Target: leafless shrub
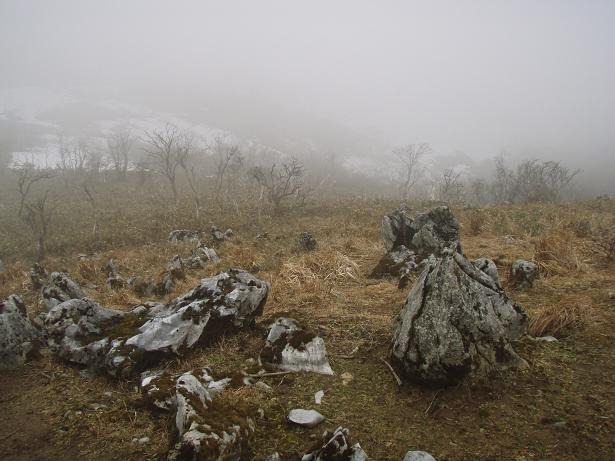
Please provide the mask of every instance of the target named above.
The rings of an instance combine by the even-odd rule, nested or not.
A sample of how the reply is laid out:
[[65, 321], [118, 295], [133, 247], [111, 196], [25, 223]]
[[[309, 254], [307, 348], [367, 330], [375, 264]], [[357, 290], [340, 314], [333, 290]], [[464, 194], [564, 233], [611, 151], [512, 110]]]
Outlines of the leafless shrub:
[[480, 234], [485, 228], [486, 217], [483, 211], [477, 210], [471, 210], [468, 215], [469, 229], [470, 234], [475, 236]]
[[289, 162], [282, 164], [280, 168], [274, 164], [267, 170], [261, 167], [255, 167], [250, 170], [250, 175], [266, 193], [266, 197], [273, 207], [273, 214], [278, 215], [281, 213], [284, 200], [295, 195], [301, 189], [304, 170], [302, 165], [297, 159], [293, 158]]
[[18, 165], [13, 168], [13, 172], [17, 175], [17, 187], [19, 195], [19, 201], [18, 216], [22, 218], [25, 204], [31, 192], [33, 186], [37, 183], [41, 181], [53, 178], [53, 172], [49, 170], [43, 170], [35, 166], [34, 164], [26, 162]]
[[53, 215], [54, 209], [50, 204], [48, 200], [50, 191], [46, 191], [41, 197], [31, 202], [24, 205], [24, 210], [22, 218], [29, 228], [32, 233], [37, 245], [37, 255], [39, 262], [45, 258], [47, 251], [47, 241], [50, 231], [50, 225]]
[[452, 168], [444, 170], [437, 186], [438, 196], [440, 200], [451, 203], [459, 202], [461, 199], [464, 185], [461, 180], [461, 172], [456, 171]]
[[398, 175], [399, 189], [399, 195], [402, 200], [406, 200], [409, 196], [412, 190], [425, 171], [425, 167], [421, 165], [421, 158], [431, 152], [431, 148], [429, 144], [425, 143], [419, 144], [409, 144], [401, 146], [393, 150], [393, 154], [399, 163]]
[[129, 154], [136, 139], [129, 129], [121, 128], [117, 128], [108, 135], [106, 140], [110, 159], [114, 169], [117, 175], [118, 179], [125, 180], [127, 175], [127, 171], [129, 162]]
[[174, 202], [177, 203], [178, 198], [177, 183], [177, 171], [181, 164], [182, 160], [182, 150], [180, 149], [181, 135], [179, 129], [172, 125], [167, 124], [163, 129], [155, 129], [149, 132], [145, 132], [145, 142], [147, 146], [145, 149], [152, 161], [152, 164], [157, 172], [165, 176], [169, 182]]

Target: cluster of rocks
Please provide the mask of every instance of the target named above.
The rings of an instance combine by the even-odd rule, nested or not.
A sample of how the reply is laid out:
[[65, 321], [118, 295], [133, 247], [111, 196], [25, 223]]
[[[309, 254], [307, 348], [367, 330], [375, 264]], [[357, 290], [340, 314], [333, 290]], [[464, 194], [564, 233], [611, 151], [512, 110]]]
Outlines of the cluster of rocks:
[[191, 371], [175, 375], [165, 372], [160, 372], [146, 376], [141, 381], [141, 389], [144, 400], [154, 409], [175, 412], [175, 440], [168, 454], [167, 460], [235, 460], [244, 459], [248, 453], [255, 429], [255, 424], [249, 410], [239, 405], [226, 405], [216, 398], [232, 381], [231, 377], [215, 381], [209, 369], [202, 369], [197, 372]]
[[256, 316], [261, 314], [269, 291], [269, 284], [244, 271], [232, 269], [215, 276], [203, 279], [196, 288], [166, 304], [152, 303], [139, 306], [128, 313], [105, 308], [87, 298], [70, 300], [55, 306], [45, 317], [45, 328], [51, 350], [63, 359], [117, 376], [131, 376], [158, 362], [165, 357], [180, 355], [195, 345], [211, 342], [226, 331], [251, 326]]
[[[402, 208], [384, 218], [383, 227], [385, 246], [390, 252], [384, 257], [392, 260], [390, 254], [408, 249], [408, 259], [391, 268], [405, 267], [406, 272], [420, 267], [422, 271], [410, 292], [395, 324], [391, 352], [392, 359], [407, 378], [429, 384], [444, 385], [454, 384], [470, 374], [484, 375], [503, 368], [526, 366], [526, 362], [517, 355], [512, 346], [513, 342], [525, 334], [529, 318], [519, 305], [511, 301], [503, 290], [495, 263], [487, 258], [479, 258], [471, 262], [464, 256], [459, 240], [459, 225], [447, 207], [438, 207], [411, 220]], [[519, 279], [529, 273], [522, 270]], [[532, 266], [532, 263], [525, 263], [522, 267]]]
[[107, 278], [106, 283], [110, 288], [114, 289], [118, 289], [126, 287], [127, 281], [123, 277], [119, 275], [119, 271], [113, 259], [109, 259], [103, 268], [103, 270], [106, 274]]
[[400, 278], [400, 287], [404, 287], [409, 274], [424, 266], [425, 262], [431, 255], [440, 256], [443, 250], [452, 246], [461, 254], [461, 247], [459, 241], [459, 223], [448, 207], [444, 206], [438, 207], [412, 218], [408, 214], [408, 209], [404, 206], [383, 217], [382, 224], [382, 235], [386, 252], [372, 272], [370, 276], [375, 277], [391, 276]]

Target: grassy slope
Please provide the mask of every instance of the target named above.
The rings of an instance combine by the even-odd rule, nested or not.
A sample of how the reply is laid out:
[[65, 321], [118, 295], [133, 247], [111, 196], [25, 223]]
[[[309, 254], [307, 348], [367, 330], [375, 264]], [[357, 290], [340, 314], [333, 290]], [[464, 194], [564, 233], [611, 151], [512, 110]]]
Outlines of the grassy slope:
[[[260, 459], [275, 450], [287, 453], [303, 452], [325, 430], [341, 425], [351, 428], [351, 434], [374, 460], [400, 460], [407, 449], [424, 449], [440, 460], [615, 459], [615, 342], [615, 302], [608, 294], [615, 290], [615, 267], [606, 265], [588, 238], [577, 238], [569, 229], [578, 221], [614, 220], [613, 210], [596, 210], [588, 205], [553, 207], [511, 207], [477, 212], [484, 218], [479, 235], [469, 235], [477, 225], [476, 211], [458, 211], [463, 227], [462, 244], [468, 257], [488, 256], [494, 258], [504, 279], [511, 262], [518, 257], [534, 258], [536, 246], [542, 250], [539, 262], [547, 275], [532, 291], [512, 294], [534, 319], [547, 312], [547, 335], [550, 320], [557, 321], [560, 310], [570, 313], [559, 343], [537, 343], [526, 339], [516, 347], [532, 367], [527, 371], [510, 372], [488, 381], [465, 383], [458, 387], [436, 390], [408, 383], [399, 388], [380, 357], [386, 357], [392, 322], [406, 295], [394, 283], [365, 278], [382, 253], [379, 232], [380, 217], [392, 204], [367, 205], [350, 202], [323, 209], [310, 209], [264, 225], [270, 238], [255, 241], [256, 230], [247, 225], [238, 228], [237, 237], [218, 249], [223, 262], [216, 267], [190, 273], [170, 297], [191, 288], [198, 279], [232, 265], [258, 271], [259, 276], [272, 283], [273, 291], [256, 331], [227, 336], [213, 346], [167, 365], [177, 371], [207, 365], [220, 374], [235, 372], [248, 358], [257, 356], [269, 323], [278, 315], [290, 315], [324, 336], [336, 377], [307, 374], [268, 379], [276, 392], [268, 394], [251, 389], [234, 391], [265, 410], [265, 420], [258, 420], [253, 459]], [[1, 432], [14, 435], [0, 440], [0, 450], [12, 459], [50, 458], [79, 453], [88, 459], [163, 459], [171, 419], [142, 409], [134, 386], [100, 377], [84, 377], [77, 370], [46, 355], [21, 370], [0, 376], [0, 411], [7, 415]], [[104, 305], [126, 309], [139, 301], [131, 292], [106, 289], [100, 268], [110, 256], [116, 260], [123, 276], [139, 273], [155, 276], [175, 252], [188, 254], [191, 246], [163, 244], [163, 231], [159, 243], [100, 252], [80, 259], [75, 255], [49, 259], [48, 268], [67, 270], [80, 281], [98, 285], [88, 293]], [[15, 292], [23, 294], [34, 312], [37, 296], [29, 290], [25, 264], [13, 263], [2, 277], [0, 297]], [[284, 419], [288, 411], [295, 407], [316, 408], [327, 417], [327, 422], [312, 431], [288, 426]], [[294, 238], [300, 230], [310, 230], [319, 242], [319, 250], [308, 255], [298, 251]], [[314, 392], [322, 389], [326, 393], [320, 408], [313, 404]], [[131, 443], [133, 437], [150, 436], [151, 443], [142, 446]], [[345, 385], [339, 375], [349, 372], [354, 378]], [[26, 414], [39, 416], [35, 425]], [[516, 236], [514, 241], [504, 239], [505, 233]], [[359, 352], [347, 358], [357, 346]]]

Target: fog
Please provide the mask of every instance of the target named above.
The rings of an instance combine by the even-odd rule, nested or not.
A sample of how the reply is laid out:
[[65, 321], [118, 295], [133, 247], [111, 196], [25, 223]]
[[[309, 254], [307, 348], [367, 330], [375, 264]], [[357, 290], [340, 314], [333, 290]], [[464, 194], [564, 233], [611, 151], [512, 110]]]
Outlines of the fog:
[[[146, 109], [149, 114], [167, 114], [286, 149], [310, 146], [312, 150], [376, 161], [398, 144], [430, 142], [435, 155], [444, 158], [462, 153], [484, 168], [487, 160], [504, 151], [513, 159], [537, 158], [561, 160], [573, 168], [583, 168], [583, 185], [593, 193], [615, 192], [611, 175], [615, 168], [615, 3], [611, 1], [477, 1], [397, 2], [340, 1], [336, 2], [240, 1], [130, 1], [0, 0], [0, 111], [27, 113], [29, 91], [71, 98], [72, 119], [87, 128], [92, 102], [109, 101]], [[37, 120], [58, 124], [58, 116], [37, 111]]]

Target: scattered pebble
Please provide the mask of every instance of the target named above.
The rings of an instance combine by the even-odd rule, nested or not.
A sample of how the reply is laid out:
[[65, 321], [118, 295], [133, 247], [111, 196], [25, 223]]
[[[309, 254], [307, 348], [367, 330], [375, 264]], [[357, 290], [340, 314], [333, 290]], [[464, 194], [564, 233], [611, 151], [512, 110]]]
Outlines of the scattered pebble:
[[343, 372], [345, 373], [342, 373], [340, 377], [341, 377], [343, 385], [348, 385], [353, 379], [354, 378], [352, 374], [348, 372]]
[[318, 405], [320, 405], [324, 396], [324, 392], [323, 390], [319, 390], [315, 395], [315, 403]]

